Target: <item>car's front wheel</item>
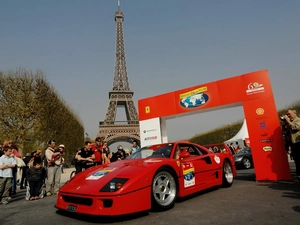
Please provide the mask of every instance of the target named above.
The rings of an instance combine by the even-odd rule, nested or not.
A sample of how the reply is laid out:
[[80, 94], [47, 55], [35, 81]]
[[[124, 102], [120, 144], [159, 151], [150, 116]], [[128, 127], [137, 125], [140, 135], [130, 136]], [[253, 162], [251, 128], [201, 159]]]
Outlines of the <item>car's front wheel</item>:
[[176, 182], [172, 173], [169, 169], [165, 168], [161, 168], [163, 169], [158, 170], [153, 179], [152, 184], [152, 208], [156, 210], [166, 210], [171, 208], [174, 206], [176, 198], [177, 198], [177, 189]]
[[242, 164], [245, 169], [248, 169], [252, 167], [252, 164], [250, 159], [246, 157], [242, 159]]

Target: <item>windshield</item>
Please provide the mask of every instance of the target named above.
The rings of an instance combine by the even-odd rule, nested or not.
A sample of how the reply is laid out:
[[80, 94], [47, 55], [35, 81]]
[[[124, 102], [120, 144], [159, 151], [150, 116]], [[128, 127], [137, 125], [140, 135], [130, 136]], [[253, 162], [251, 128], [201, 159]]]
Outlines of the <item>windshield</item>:
[[125, 159], [130, 159], [149, 158], [170, 158], [171, 152], [173, 148], [173, 144], [161, 144], [157, 145], [147, 146], [142, 148], [138, 151], [132, 154]]

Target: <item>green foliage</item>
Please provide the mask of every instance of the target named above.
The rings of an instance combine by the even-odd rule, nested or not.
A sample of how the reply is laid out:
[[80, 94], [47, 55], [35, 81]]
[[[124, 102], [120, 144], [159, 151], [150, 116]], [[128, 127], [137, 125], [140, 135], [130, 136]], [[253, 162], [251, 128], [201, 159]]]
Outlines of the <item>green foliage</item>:
[[64, 100], [57, 94], [55, 90], [46, 80], [43, 75], [43, 72], [39, 70], [34, 72], [23, 69], [16, 69], [18, 70], [4, 72], [0, 70], [0, 142], [7, 138], [14, 140], [15, 144], [19, 145], [19, 151], [23, 156], [27, 153], [39, 149], [45, 150], [48, 139], [55, 139], [58, 145], [63, 143], [66, 147], [65, 158], [70, 158], [76, 153], [76, 149], [82, 145], [84, 141], [84, 129], [82, 123], [78, 117], [66, 104]]

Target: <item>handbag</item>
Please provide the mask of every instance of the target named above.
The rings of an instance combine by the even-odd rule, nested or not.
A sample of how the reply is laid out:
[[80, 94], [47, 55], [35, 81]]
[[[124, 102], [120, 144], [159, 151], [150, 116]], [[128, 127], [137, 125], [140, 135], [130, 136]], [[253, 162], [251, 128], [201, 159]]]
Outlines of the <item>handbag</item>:
[[17, 157], [15, 157], [16, 164], [18, 168], [25, 167], [26, 165], [23, 160]]

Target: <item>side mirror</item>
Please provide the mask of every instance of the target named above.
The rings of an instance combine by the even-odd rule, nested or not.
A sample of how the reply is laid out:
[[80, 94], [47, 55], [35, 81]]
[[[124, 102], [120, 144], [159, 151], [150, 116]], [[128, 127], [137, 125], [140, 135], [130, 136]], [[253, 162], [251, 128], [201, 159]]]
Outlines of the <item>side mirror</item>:
[[190, 153], [185, 150], [184, 149], [181, 153], [179, 158], [181, 159], [184, 158], [182, 159], [189, 157], [190, 157]]

